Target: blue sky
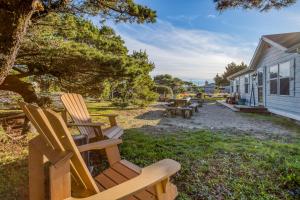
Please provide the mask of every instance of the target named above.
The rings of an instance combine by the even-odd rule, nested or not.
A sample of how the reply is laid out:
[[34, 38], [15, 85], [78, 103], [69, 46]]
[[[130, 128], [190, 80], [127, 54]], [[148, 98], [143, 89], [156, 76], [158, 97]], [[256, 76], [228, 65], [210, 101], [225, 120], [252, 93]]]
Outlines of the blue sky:
[[152, 75], [162, 74], [167, 73], [188, 80], [198, 80], [202, 82], [205, 80], [212, 80], [216, 73], [222, 73], [226, 64], [233, 61], [238, 62], [244, 61], [248, 64], [255, 49], [261, 35], [279, 33], [300, 31], [300, 2], [288, 8], [261, 13], [256, 10], [229, 9], [221, 13], [216, 11], [212, 0], [190, 0], [186, 1], [180, 0], [137, 0], [136, 2], [147, 6], [157, 11], [157, 23], [140, 25], [136, 24], [113, 24], [109, 23], [124, 40], [130, 51], [137, 50], [146, 50], [151, 60], [155, 63], [156, 67]]

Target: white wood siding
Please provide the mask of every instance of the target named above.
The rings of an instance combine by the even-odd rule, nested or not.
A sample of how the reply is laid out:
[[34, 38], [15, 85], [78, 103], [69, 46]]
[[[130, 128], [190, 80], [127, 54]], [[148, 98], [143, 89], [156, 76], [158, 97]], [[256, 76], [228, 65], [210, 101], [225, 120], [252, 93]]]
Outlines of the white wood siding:
[[[274, 47], [271, 47], [263, 53], [257, 65], [257, 70], [262, 69], [264, 72], [264, 67], [266, 71], [264, 75], [263, 87], [264, 99], [264, 106], [268, 108], [271, 112], [295, 119], [300, 120], [300, 54], [296, 54], [286, 53], [283, 51]], [[289, 61], [294, 61], [294, 73], [290, 73], [294, 75], [294, 80], [290, 82], [290, 95], [286, 96], [280, 95], [270, 95], [269, 74], [269, 68], [272, 66]], [[252, 86], [252, 79], [250, 75], [250, 86], [248, 95], [244, 92], [244, 75], [241, 76], [234, 79], [234, 84], [236, 79], [240, 78], [240, 92], [241, 98], [246, 98], [249, 105]], [[254, 83], [254, 88], [256, 107], [258, 104], [258, 83], [257, 77]], [[234, 91], [235, 93], [235, 86]]]
[[[265, 97], [265, 106], [270, 110], [278, 111], [278, 113], [284, 113], [287, 117], [291, 116], [295, 116], [295, 115], [300, 117], [300, 54], [294, 54], [286, 53], [274, 47], [270, 47], [261, 58], [256, 68], [261, 68], [266, 67], [266, 84], [264, 87], [266, 92]], [[282, 63], [289, 61], [295, 61], [294, 81], [290, 82], [291, 86], [290, 87], [290, 95], [286, 96], [278, 95], [270, 95], [269, 76], [269, 67]]]

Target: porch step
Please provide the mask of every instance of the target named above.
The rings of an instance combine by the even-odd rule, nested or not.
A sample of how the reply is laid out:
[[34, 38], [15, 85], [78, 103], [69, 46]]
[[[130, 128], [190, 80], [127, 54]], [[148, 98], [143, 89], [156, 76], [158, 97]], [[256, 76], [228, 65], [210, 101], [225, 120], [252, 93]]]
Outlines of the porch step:
[[252, 106], [238, 105], [234, 105], [234, 109], [235, 107], [238, 111], [246, 113], [260, 113], [267, 114], [269, 113], [268, 109], [262, 106], [255, 106], [257, 107]]
[[235, 112], [238, 112], [239, 110], [240, 109], [236, 109], [234, 106], [234, 105], [226, 103], [225, 100], [217, 100], [217, 102], [216, 100], [217, 104], [219, 104], [230, 109], [231, 110]]

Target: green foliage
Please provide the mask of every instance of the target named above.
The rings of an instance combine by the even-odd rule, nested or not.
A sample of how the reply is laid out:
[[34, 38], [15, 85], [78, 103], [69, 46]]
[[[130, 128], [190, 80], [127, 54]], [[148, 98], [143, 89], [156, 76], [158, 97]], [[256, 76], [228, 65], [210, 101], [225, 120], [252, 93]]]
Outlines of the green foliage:
[[[149, 62], [146, 52], [135, 52], [129, 55], [123, 41], [111, 28], [104, 26], [99, 29], [90, 22], [83, 18], [68, 14], [58, 14], [52, 13], [35, 24], [30, 30], [22, 45], [17, 61], [18, 65], [17, 69], [21, 76], [33, 76], [36, 81], [48, 88], [52, 85], [58, 86], [60, 91], [74, 92], [89, 96], [99, 97], [105, 99], [109, 97], [111, 93], [118, 93], [117, 98], [121, 99], [123, 106], [125, 101], [136, 100], [128, 103], [133, 103], [141, 105], [146, 105], [155, 99], [155, 95], [152, 91], [153, 83], [149, 74], [154, 68], [154, 64]], [[119, 100], [114, 101], [119, 102]]]
[[45, 0], [40, 0], [44, 8], [44, 11], [37, 13], [39, 14], [34, 15], [34, 19], [43, 17], [51, 12], [62, 13], [66, 13], [80, 15], [87, 15], [100, 17], [101, 22], [105, 21], [107, 18], [112, 19], [117, 22], [124, 22], [151, 23], [155, 22], [156, 18], [156, 12], [145, 6], [135, 3], [134, 0], [113, 0], [115, 1], [105, 0], [98, 1], [92, 0], [72, 0], [74, 1], [58, 0], [53, 1]]
[[27, 67], [27, 70], [22, 70], [20, 76], [43, 76], [47, 75], [52, 77], [56, 80], [55, 84], [59, 85], [63, 91], [72, 91], [88, 95], [94, 95], [101, 92], [101, 84], [107, 78], [119, 77], [123, 74], [128, 64], [132, 62], [127, 54], [127, 50], [121, 38], [115, 34], [113, 30], [107, 27], [103, 27], [99, 29], [90, 22], [82, 18], [71, 15], [60, 15], [54, 14], [49, 14], [30, 29], [28, 34], [23, 43], [17, 58], [17, 63]]
[[237, 73], [237, 72], [246, 68], [247, 68], [247, 66], [246, 64], [242, 62], [241, 64], [237, 64], [233, 62], [231, 63], [230, 63], [225, 67], [225, 71], [220, 77], [219, 74], [217, 74], [214, 79], [216, 85], [219, 86], [226, 86], [230, 84], [228, 80], [226, 79], [231, 75]]
[[181, 163], [182, 168], [173, 180], [178, 187], [180, 193], [178, 199], [182, 200], [185, 199], [296, 199], [300, 197], [299, 188], [300, 190], [300, 150], [299, 146], [300, 142], [299, 138], [295, 138], [289, 143], [283, 142], [282, 139], [274, 140], [263, 140], [252, 137], [245, 133], [231, 134], [233, 133], [219, 132], [215, 133], [210, 131], [184, 132], [169, 134], [150, 135], [136, 130], [128, 130], [124, 136], [124, 144], [121, 145], [121, 153], [129, 160], [141, 166], [146, 166], [164, 158], [171, 158]]
[[[167, 86], [167, 87], [171, 88], [174, 94], [177, 94], [185, 92], [192, 92], [196, 93], [199, 92], [200, 88], [193, 83], [192, 82], [184, 81], [176, 77], [172, 77], [172, 76], [168, 74], [163, 74], [165, 75], [158, 75], [154, 77], [154, 80], [157, 85]], [[162, 92], [161, 94], [163, 94]]]
[[154, 64], [150, 62], [146, 53], [147, 52], [134, 52], [130, 57], [138, 62], [132, 64], [131, 66], [127, 68], [126, 72], [126, 77], [115, 83], [114, 90], [114, 99], [115, 103], [122, 105], [123, 107], [127, 106], [131, 104], [143, 107], [148, 105], [157, 99], [158, 97], [157, 93], [154, 92], [154, 83], [152, 79], [149, 74], [154, 68]]
[[265, 11], [269, 10], [273, 8], [278, 9], [289, 6], [296, 3], [296, 0], [212, 0], [215, 2], [217, 10], [223, 11], [224, 10], [230, 8], [241, 7], [245, 9], [254, 9], [252, 8], [258, 9], [261, 11]]
[[161, 85], [155, 85], [155, 91], [159, 94], [164, 98], [173, 98], [174, 94], [173, 95], [173, 91], [169, 86]]

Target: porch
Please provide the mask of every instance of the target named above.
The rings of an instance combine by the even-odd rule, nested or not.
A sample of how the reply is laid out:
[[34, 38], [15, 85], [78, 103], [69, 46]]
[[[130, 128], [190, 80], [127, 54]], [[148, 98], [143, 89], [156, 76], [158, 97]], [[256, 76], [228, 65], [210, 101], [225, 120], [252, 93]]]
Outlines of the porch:
[[253, 106], [241, 105], [229, 104], [224, 100], [218, 100], [217, 103], [225, 107], [226, 107], [235, 112], [253, 113], [269, 114], [269, 113], [268, 109], [262, 106]]

